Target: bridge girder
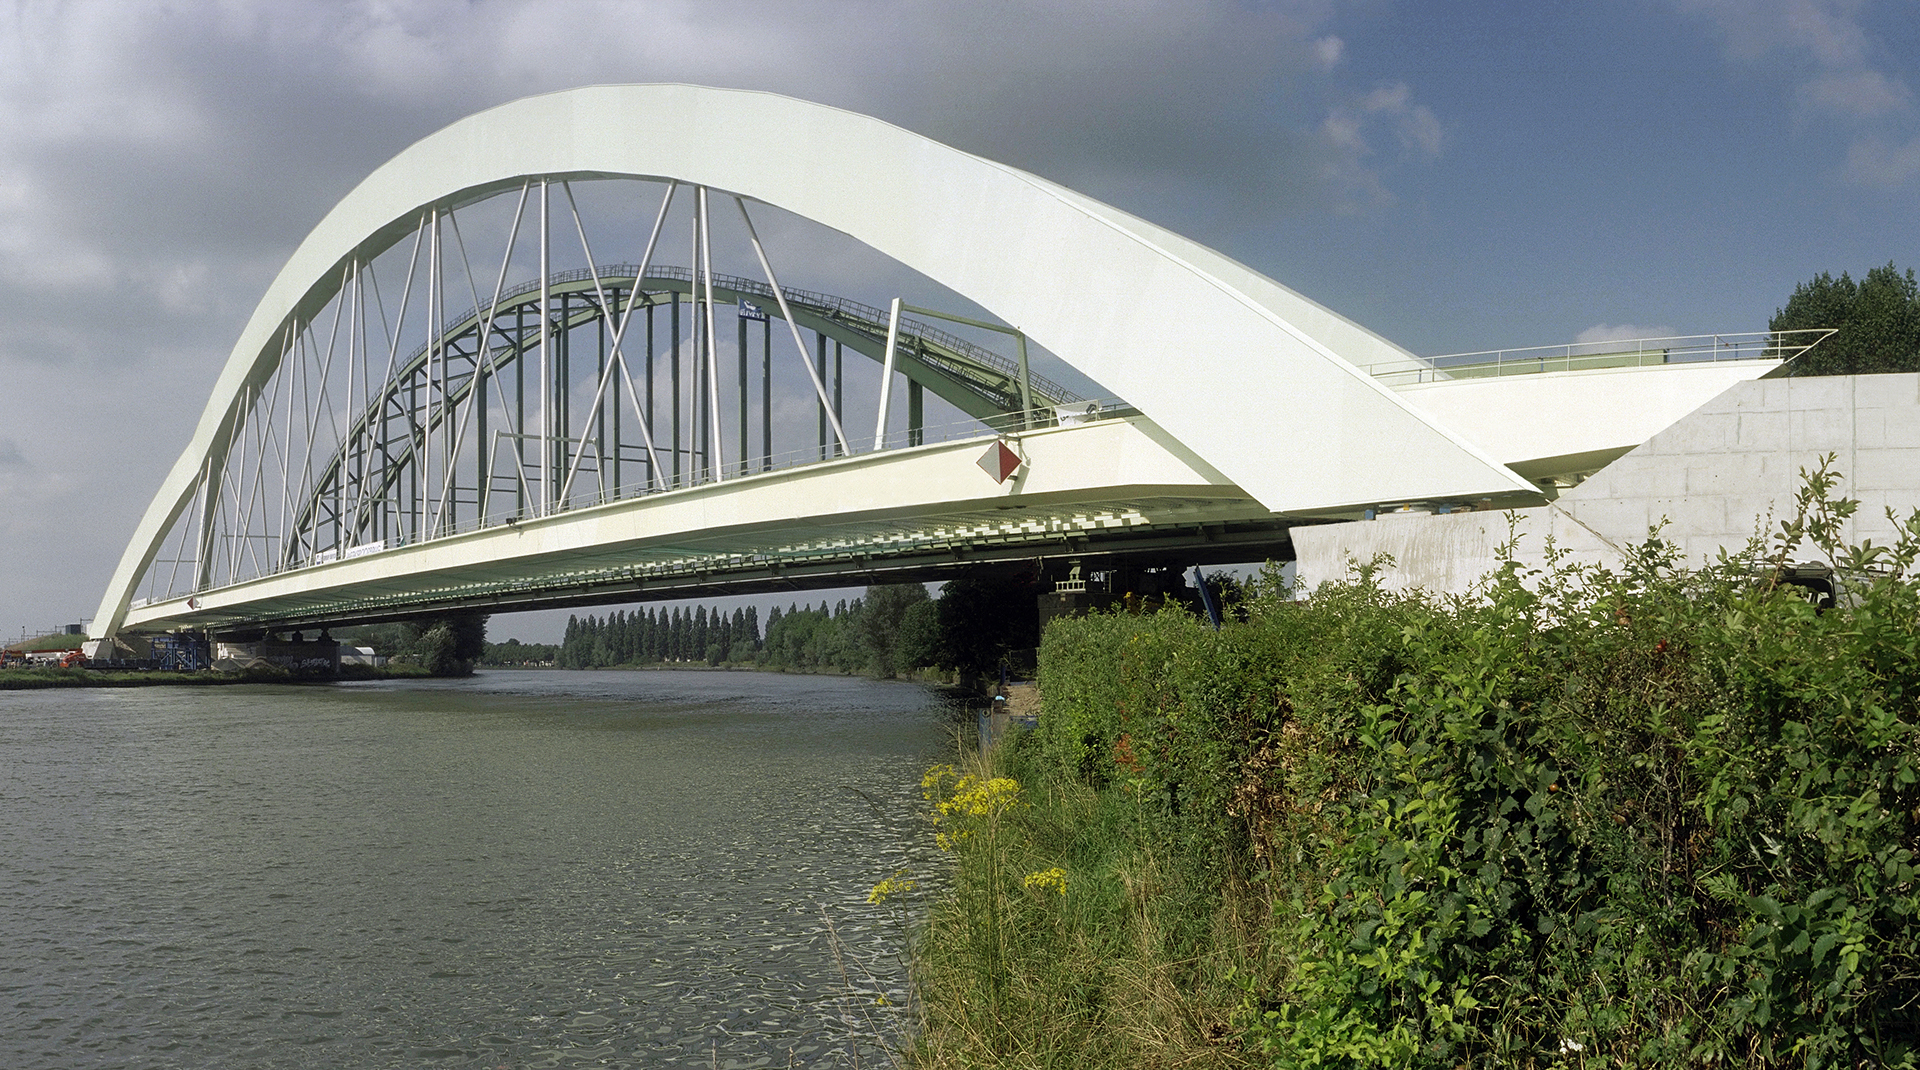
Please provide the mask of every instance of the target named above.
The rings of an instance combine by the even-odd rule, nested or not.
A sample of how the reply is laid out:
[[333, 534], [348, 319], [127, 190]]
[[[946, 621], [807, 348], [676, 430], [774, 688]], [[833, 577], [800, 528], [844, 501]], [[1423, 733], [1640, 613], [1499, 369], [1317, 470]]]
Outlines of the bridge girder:
[[398, 547], [364, 557], [342, 557], [216, 589], [134, 606], [127, 622], [133, 629], [280, 627], [390, 619], [435, 608], [529, 608], [688, 595], [703, 587], [730, 590], [796, 589], [827, 584], [831, 576], [912, 578], [988, 562], [1070, 556], [1094, 561], [1188, 559], [1187, 563], [1258, 558], [1286, 546], [1293, 520], [1276, 516], [1136, 414], [1023, 433], [1012, 439], [1023, 454], [1021, 472], [1002, 485], [975, 464], [983, 440], [961, 440], [859, 455], [593, 506]]

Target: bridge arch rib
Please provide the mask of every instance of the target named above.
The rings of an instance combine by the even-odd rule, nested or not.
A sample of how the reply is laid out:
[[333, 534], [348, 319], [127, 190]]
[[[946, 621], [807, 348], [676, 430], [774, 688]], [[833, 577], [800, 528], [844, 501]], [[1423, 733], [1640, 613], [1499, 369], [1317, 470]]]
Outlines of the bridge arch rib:
[[1531, 487], [1459, 436], [1432, 421], [1355, 367], [1408, 357], [1392, 344], [1209, 249], [1034, 175], [948, 147], [870, 117], [770, 94], [679, 85], [595, 86], [525, 99], [462, 120], [412, 146], [368, 177], [314, 228], [274, 280], [237, 341], [191, 440], [141, 520], [95, 615], [95, 635], [112, 636], [122, 625], [136, 584], [229, 445], [288, 351], [284, 340], [337, 297], [355, 269], [417, 227], [422, 212], [457, 208], [537, 180], [637, 177], [686, 183], [769, 204], [841, 232], [975, 301], [1085, 374], [1130, 398], [1153, 424], [1276, 514], [1307, 514], [1396, 499], [1526, 494]]

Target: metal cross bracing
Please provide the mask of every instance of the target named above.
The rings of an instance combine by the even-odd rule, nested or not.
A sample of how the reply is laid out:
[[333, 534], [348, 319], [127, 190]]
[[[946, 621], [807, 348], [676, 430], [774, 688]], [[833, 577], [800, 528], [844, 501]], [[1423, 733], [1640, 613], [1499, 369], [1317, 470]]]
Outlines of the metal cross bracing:
[[[533, 178], [508, 195], [515, 204], [491, 287], [474, 266], [459, 215], [449, 205], [429, 208], [387, 247], [388, 262], [405, 250], [403, 275], [376, 252], [350, 259], [315, 289], [332, 291], [280, 330], [280, 359], [271, 373], [243, 386], [225, 443], [204, 461], [194, 499], [177, 524], [174, 556], [156, 558], [144, 585], [149, 600], [204, 591], [262, 576], [593, 504], [927, 440], [926, 391], [954, 411], [947, 435], [1013, 432], [1053, 424], [1055, 408], [1086, 401], [1027, 366], [1025, 338], [1016, 331], [956, 316], [945, 318], [1013, 336], [1017, 360], [927, 322], [943, 314], [894, 302], [890, 309], [780, 283], [743, 200], [732, 198], [763, 278], [714, 272], [710, 190], [667, 183], [638, 263], [595, 264], [587, 226], [568, 182]], [[871, 438], [849, 431], [844, 353], [849, 348], [881, 365], [876, 422]], [[675, 200], [689, 204], [689, 268], [654, 264]], [[798, 404], [776, 388], [776, 366], [799, 363], [811, 398]], [[889, 427], [893, 376], [906, 380], [905, 427]], [[567, 249], [582, 266], [555, 268], [557, 230], [578, 241]], [[811, 442], [796, 444], [794, 412], [810, 408]], [[535, 276], [508, 285], [509, 274], [536, 259]], [[726, 319], [734, 320], [732, 353], [723, 353]]]
[[[416, 348], [389, 389], [357, 417], [347, 436], [348, 448], [336, 451], [318, 475], [318, 489], [294, 524], [300, 550], [319, 544], [315, 527], [346, 524], [360, 545], [373, 538], [371, 504], [389, 500], [392, 484], [406, 473], [417, 445], [489, 375], [512, 374], [516, 414], [522, 411], [527, 355], [537, 343], [538, 303], [523, 299], [540, 287], [526, 282], [489, 309], [467, 311], [445, 324], [438, 341]], [[927, 388], [988, 429], [1023, 430], [1023, 395], [1017, 366], [989, 350], [917, 320], [902, 318], [896, 336], [895, 366], [909, 383], [908, 422], [890, 444], [920, 445], [926, 431], [920, 392]], [[555, 472], [563, 491], [556, 508], [714, 479], [705, 426], [700, 443], [651, 451], [628, 439], [634, 423], [623, 420], [623, 383], [609, 381], [604, 411], [592, 437], [558, 442]], [[698, 293], [695, 273], [676, 267], [654, 267], [635, 290], [635, 264], [560, 272], [548, 280], [550, 298], [560, 301], [554, 331], [564, 360], [577, 330], [592, 332], [597, 368], [606, 366], [605, 323], [639, 308], [647, 338], [669, 340], [663, 362], [674, 362], [681, 349], [682, 307]], [[772, 441], [771, 322], [779, 313], [763, 314], [757, 355], [751, 351], [752, 312], [738, 315], [738, 451], [732, 467], [739, 475], [836, 455], [840, 449], [823, 435], [816, 447], [775, 453]], [[848, 299], [804, 291], [788, 291], [788, 306], [795, 318], [821, 344], [883, 360], [889, 314]], [[452, 404], [428, 415], [429, 426], [380, 439], [376, 429], [405, 407], [402, 392], [418, 390], [418, 379], [428, 374], [438, 347], [457, 365], [448, 389]], [[456, 503], [477, 505], [473, 518], [527, 517], [526, 484], [497, 468], [510, 432], [500, 428], [473, 476], [487, 500]], [[353, 443], [377, 438], [387, 462], [365, 491], [360, 515], [343, 517], [328, 510], [343, 482], [365, 477], [354, 469]], [[719, 275], [713, 289], [715, 300], [737, 309], [750, 298], [771, 301], [771, 287], [742, 278]], [[1049, 411], [1085, 399], [1030, 372], [1031, 396]], [[637, 384], [644, 394], [659, 376], [650, 358]], [[661, 400], [647, 396], [638, 411], [658, 417]], [[678, 393], [670, 390], [670, 426], [679, 426]], [[487, 358], [479, 359], [479, 334], [491, 329]], [[829, 382], [841, 386], [843, 363], [836, 358]], [[760, 400], [757, 427], [748, 410], [757, 390]], [[563, 412], [570, 402], [564, 388], [556, 393]], [[654, 471], [656, 453], [666, 453], [660, 474]], [[673, 367], [668, 382], [677, 381], [682, 369]], [[593, 481], [582, 496], [582, 475]], [[686, 414], [692, 422], [706, 415], [697, 411]], [[819, 406], [824, 429], [827, 406]]]

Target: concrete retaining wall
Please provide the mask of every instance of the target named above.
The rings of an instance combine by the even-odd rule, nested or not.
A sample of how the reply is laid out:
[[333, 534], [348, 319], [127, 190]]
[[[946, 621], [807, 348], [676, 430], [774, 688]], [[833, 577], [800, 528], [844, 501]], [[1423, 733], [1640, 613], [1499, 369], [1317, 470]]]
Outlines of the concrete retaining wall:
[[[1889, 507], [1902, 517], [1920, 506], [1920, 374], [1758, 380], [1737, 385], [1567, 492], [1553, 505], [1508, 513], [1456, 513], [1434, 516], [1403, 516], [1293, 530], [1301, 580], [1310, 587], [1347, 573], [1349, 559], [1365, 562], [1381, 551], [1393, 555], [1397, 566], [1381, 576], [1389, 587], [1423, 587], [1437, 592], [1462, 593], [1497, 564], [1494, 549], [1508, 538], [1508, 516], [1517, 523], [1520, 561], [1538, 566], [1548, 534], [1580, 559], [1618, 565], [1622, 546], [1644, 540], [1650, 527], [1664, 524], [1663, 537], [1678, 545], [1691, 563], [1704, 563], [1724, 547], [1736, 549], [1762, 529], [1771, 532], [1790, 515], [1801, 469], [1815, 467], [1823, 455], [1835, 453], [1841, 495], [1861, 500], [1861, 508], [1845, 530], [1846, 542], [1891, 542], [1894, 529], [1884, 514]], [[1809, 547], [1795, 556], [1803, 561], [1817, 556]]]

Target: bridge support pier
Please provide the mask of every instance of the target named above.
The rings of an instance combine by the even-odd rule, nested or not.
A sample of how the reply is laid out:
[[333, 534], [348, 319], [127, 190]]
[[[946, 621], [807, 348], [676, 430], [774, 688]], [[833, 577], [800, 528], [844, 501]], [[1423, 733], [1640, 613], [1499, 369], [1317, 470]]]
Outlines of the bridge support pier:
[[251, 639], [215, 637], [213, 668], [225, 672], [237, 672], [267, 666], [296, 671], [337, 673], [340, 663], [340, 644], [324, 630], [319, 637], [311, 640], [304, 638], [304, 633], [296, 632], [285, 638], [270, 634]]

